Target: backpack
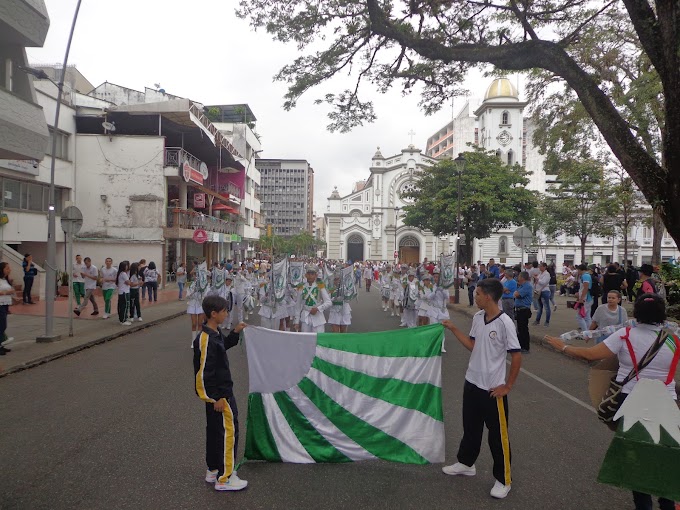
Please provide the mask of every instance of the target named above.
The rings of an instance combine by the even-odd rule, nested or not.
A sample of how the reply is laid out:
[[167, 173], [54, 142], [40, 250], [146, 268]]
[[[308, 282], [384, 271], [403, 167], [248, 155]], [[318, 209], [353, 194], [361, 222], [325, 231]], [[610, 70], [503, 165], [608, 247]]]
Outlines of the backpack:
[[594, 275], [591, 276], [592, 281], [592, 285], [590, 289], [590, 295], [596, 298], [601, 296], [601, 284], [599, 280], [599, 275], [592, 274]]

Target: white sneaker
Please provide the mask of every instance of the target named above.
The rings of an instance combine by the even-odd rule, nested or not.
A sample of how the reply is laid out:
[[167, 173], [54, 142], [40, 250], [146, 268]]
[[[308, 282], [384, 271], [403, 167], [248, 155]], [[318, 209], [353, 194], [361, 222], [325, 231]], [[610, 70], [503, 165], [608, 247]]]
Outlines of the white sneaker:
[[207, 470], [206, 473], [205, 477], [205, 481], [208, 483], [216, 483], [218, 470], [214, 470], [214, 471]]
[[455, 464], [443, 467], [442, 470], [445, 474], [449, 475], [476, 476], [476, 466], [467, 466], [461, 463], [457, 462]]
[[2, 344], [8, 344], [14, 341], [16, 339], [13, 337], [7, 337], [6, 340], [3, 341]]
[[242, 480], [237, 476], [236, 472], [233, 472], [226, 482], [222, 483], [218, 482], [215, 483], [215, 490], [220, 491], [236, 491], [241, 490], [247, 487], [248, 483], [246, 480]]
[[108, 319], [109, 317], [109, 315], [105, 313], [102, 317], [102, 319]]
[[133, 324], [128, 320], [129, 321], [121, 322], [120, 324], [125, 326], [129, 326]]
[[502, 499], [506, 497], [511, 489], [511, 485], [505, 485], [500, 482], [496, 480], [494, 485], [490, 492], [491, 496], [497, 499]]
[[139, 317], [138, 320], [140, 322], [142, 322], [142, 317]]
[[393, 311], [390, 316], [390, 317], [394, 317], [395, 315]]

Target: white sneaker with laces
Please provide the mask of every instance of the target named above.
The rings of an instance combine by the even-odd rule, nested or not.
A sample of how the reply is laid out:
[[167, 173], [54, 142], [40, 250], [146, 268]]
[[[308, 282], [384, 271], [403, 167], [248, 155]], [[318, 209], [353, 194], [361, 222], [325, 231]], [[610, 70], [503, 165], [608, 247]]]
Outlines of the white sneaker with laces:
[[455, 464], [443, 467], [442, 470], [445, 474], [449, 475], [476, 476], [476, 466], [468, 466], [458, 462], [455, 463]]
[[226, 482], [222, 483], [218, 482], [215, 483], [215, 490], [220, 491], [236, 491], [241, 490], [247, 487], [248, 483], [246, 480], [242, 480], [238, 477], [236, 472], [233, 472]]
[[128, 320], [124, 322], [121, 322], [121, 325], [127, 326], [132, 325], [132, 324], [133, 323]]
[[511, 489], [511, 485], [505, 485], [500, 482], [497, 479], [494, 485], [490, 492], [491, 496], [497, 499], [502, 499], [506, 497]]
[[208, 483], [216, 483], [218, 470], [210, 471], [212, 470], [207, 470], [206, 473], [205, 477], [205, 481]]
[[142, 322], [142, 317], [139, 317], [138, 320], [140, 322]]

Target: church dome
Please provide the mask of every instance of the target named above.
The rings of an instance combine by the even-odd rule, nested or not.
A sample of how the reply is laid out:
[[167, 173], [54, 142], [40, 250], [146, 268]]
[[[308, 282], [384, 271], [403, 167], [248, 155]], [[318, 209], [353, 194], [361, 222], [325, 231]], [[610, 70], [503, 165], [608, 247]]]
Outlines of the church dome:
[[499, 98], [508, 98], [519, 99], [518, 91], [508, 78], [503, 77], [494, 80], [487, 89], [484, 99], [487, 100]]

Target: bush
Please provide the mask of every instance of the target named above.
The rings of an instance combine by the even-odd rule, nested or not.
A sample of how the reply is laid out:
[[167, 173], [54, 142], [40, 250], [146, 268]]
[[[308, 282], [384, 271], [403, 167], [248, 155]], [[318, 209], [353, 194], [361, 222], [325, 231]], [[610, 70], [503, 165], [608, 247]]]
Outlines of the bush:
[[667, 311], [667, 315], [669, 319], [673, 319], [680, 320], [680, 304], [676, 304], [668, 306]]

